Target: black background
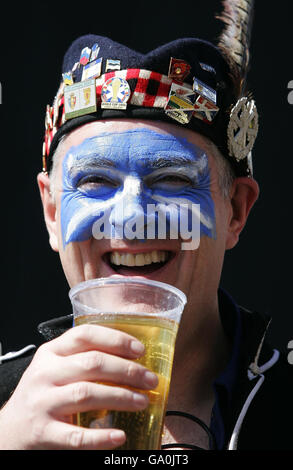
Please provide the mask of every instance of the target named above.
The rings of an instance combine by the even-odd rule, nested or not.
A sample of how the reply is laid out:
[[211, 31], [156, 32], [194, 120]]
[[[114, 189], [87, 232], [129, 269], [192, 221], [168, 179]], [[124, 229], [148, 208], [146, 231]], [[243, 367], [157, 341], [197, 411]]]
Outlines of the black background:
[[[0, 141], [1, 189], [1, 286], [0, 338], [4, 352], [21, 348], [30, 343], [39, 344], [40, 338], [35, 328], [39, 322], [70, 312], [68, 289], [57, 254], [50, 249], [35, 177], [41, 168], [41, 153], [46, 103], [51, 104], [59, 84], [62, 58], [69, 44], [80, 35], [90, 33], [105, 35], [139, 51], [146, 52], [164, 43], [180, 37], [199, 37], [216, 42], [222, 24], [214, 18], [214, 13], [221, 11], [220, 1], [195, 0], [191, 2], [166, 1], [130, 2], [43, 2], [1, 6], [0, 79], [2, 90]], [[241, 305], [273, 315], [273, 322], [270, 335], [276, 347], [286, 352], [288, 341], [293, 339], [293, 320], [291, 300], [292, 285], [291, 250], [291, 219], [293, 108], [288, 102], [288, 82], [293, 79], [293, 9], [291, 0], [268, 2], [257, 0], [252, 41], [252, 56], [249, 83], [257, 104], [260, 117], [260, 130], [254, 151], [254, 170], [261, 189], [261, 195], [249, 219], [238, 246], [226, 255], [222, 284]]]

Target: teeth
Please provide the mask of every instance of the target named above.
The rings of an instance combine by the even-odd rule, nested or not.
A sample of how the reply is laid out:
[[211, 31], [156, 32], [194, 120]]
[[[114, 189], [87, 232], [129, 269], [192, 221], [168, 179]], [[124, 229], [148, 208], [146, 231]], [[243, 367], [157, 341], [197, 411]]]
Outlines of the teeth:
[[159, 251], [153, 251], [151, 254], [152, 262], [159, 262], [160, 260], [160, 256], [158, 252]]
[[152, 258], [150, 253], [146, 253], [145, 255], [144, 253], [144, 262], [147, 266], [148, 265], [152, 263]]
[[135, 266], [135, 256], [132, 254], [126, 254], [125, 257], [125, 262], [123, 259], [122, 264], [124, 264], [128, 266]]
[[148, 253], [141, 253], [137, 254], [127, 253], [111, 252], [110, 259], [111, 263], [118, 266], [121, 265], [132, 267], [135, 266], [143, 266], [151, 264], [151, 263], [164, 262], [168, 259], [168, 252], [164, 251], [159, 251], [155, 250]]
[[120, 257], [118, 253], [117, 252], [113, 252], [115, 253], [112, 253], [113, 257], [113, 264], [120, 265]]
[[145, 258], [144, 254], [139, 254], [135, 255], [135, 265], [138, 266], [144, 266], [145, 264]]

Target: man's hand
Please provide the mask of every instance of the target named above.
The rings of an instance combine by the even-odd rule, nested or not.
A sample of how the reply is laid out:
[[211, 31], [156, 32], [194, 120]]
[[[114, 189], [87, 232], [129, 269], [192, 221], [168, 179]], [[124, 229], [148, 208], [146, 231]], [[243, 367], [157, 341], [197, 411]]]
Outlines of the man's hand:
[[[0, 449], [111, 449], [122, 445], [126, 438], [124, 431], [113, 429], [86, 429], [72, 424], [72, 416], [78, 412], [88, 411], [96, 409], [106, 409], [135, 411], [143, 409], [148, 405], [148, 396], [120, 387], [123, 385], [145, 390], [155, 388], [158, 382], [157, 376], [133, 360], [144, 354], [144, 346], [130, 335], [116, 330], [96, 325], [82, 325], [73, 328], [57, 338], [41, 346], [36, 353], [30, 365], [26, 370], [12, 396], [0, 412]], [[114, 383], [118, 386], [97, 384], [96, 381]]]

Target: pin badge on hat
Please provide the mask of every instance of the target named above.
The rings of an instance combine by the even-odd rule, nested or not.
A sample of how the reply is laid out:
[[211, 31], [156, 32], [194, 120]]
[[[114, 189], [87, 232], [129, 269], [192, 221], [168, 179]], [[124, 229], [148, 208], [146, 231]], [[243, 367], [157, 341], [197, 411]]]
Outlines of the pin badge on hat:
[[121, 66], [120, 65], [120, 60], [107, 59], [106, 64], [106, 69], [105, 71], [107, 72], [111, 70], [120, 70]]
[[191, 67], [187, 62], [181, 59], [176, 59], [171, 57], [169, 66], [168, 77], [174, 80], [176, 80], [182, 83], [189, 74]]
[[91, 49], [88, 47], [84, 47], [86, 48], [82, 49], [80, 57], [80, 64], [82, 65], [86, 65], [89, 61], [91, 53]]
[[253, 147], [258, 131], [258, 115], [254, 100], [250, 100], [246, 97], [243, 97], [238, 100], [236, 104], [232, 109], [230, 115], [230, 119], [227, 131], [228, 137], [228, 143], [229, 155], [239, 161], [248, 156]]
[[95, 79], [92, 79], [81, 82], [76, 83], [73, 85], [65, 87], [64, 92], [65, 120], [67, 120], [80, 116], [94, 112], [97, 110], [96, 97], [96, 90]]
[[73, 64], [72, 72], [74, 75], [74, 73], [80, 66], [80, 62], [75, 62], [74, 66]]
[[194, 116], [208, 123], [211, 123], [215, 117], [219, 110], [219, 108], [213, 103], [212, 103], [208, 100], [202, 96], [198, 96], [194, 105]]
[[168, 101], [165, 107], [165, 111], [168, 116], [174, 119], [182, 124], [187, 124], [191, 120], [194, 110], [194, 104], [196, 97], [195, 93], [189, 87], [177, 84], [173, 82], [170, 91]]
[[102, 59], [103, 58], [99, 58], [89, 63], [84, 66], [82, 74], [82, 79], [80, 80], [84, 81], [84, 80], [98, 77], [101, 75]]
[[101, 108], [106, 109], [126, 109], [127, 105], [127, 102], [130, 97], [130, 88], [128, 83], [125, 79], [118, 77], [114, 76], [106, 81], [102, 87], [101, 94]]
[[66, 72], [62, 74], [64, 84], [67, 85], [72, 85], [74, 83], [73, 79], [73, 75], [71, 71], [67, 72]]
[[193, 116], [204, 121], [208, 123], [212, 122], [219, 110], [220, 109], [216, 106], [217, 100], [217, 92], [212, 88], [207, 85], [198, 79], [194, 77], [193, 82], [193, 90], [199, 95], [196, 100], [194, 107], [195, 111]]
[[169, 95], [169, 98], [174, 94], [185, 98], [189, 100], [193, 103], [195, 102], [197, 95], [193, 92], [192, 88], [188, 84], [184, 84], [184, 85], [173, 82], [172, 82]]
[[172, 110], [171, 108], [165, 110], [166, 114], [171, 118], [177, 121], [182, 124], [188, 124], [190, 121], [192, 117], [193, 111], [184, 111], [181, 109], [177, 109], [173, 108]]
[[175, 93], [170, 96], [168, 103], [166, 107], [167, 111], [169, 109], [175, 108], [180, 109], [183, 111], [194, 111], [194, 107], [191, 101], [182, 97], [179, 96]]
[[98, 56], [100, 49], [99, 45], [96, 43], [92, 46], [90, 58], [90, 62], [94, 61]]
[[79, 62], [75, 62], [75, 64], [73, 66], [71, 71], [73, 82], [74, 83], [75, 78], [76, 80], [76, 72], [81, 66], [80, 62], [78, 61]]
[[203, 70], [214, 74], [216, 75], [216, 70], [211, 65], [201, 62], [200, 61], [200, 65]]
[[194, 77], [193, 84], [193, 89], [194, 91], [202, 96], [216, 105], [217, 101], [217, 95], [216, 91], [198, 79]]
[[53, 127], [53, 122], [52, 117], [53, 111], [53, 107], [47, 105], [46, 109], [45, 122], [45, 128], [46, 130], [54, 128]]

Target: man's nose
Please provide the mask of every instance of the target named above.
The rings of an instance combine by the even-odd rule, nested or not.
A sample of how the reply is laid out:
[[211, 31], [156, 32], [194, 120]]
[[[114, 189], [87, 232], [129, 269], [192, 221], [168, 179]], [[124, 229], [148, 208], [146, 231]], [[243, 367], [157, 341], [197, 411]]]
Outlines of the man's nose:
[[143, 182], [137, 177], [130, 176], [126, 178], [121, 196], [118, 202], [113, 209], [111, 213], [109, 221], [117, 227], [118, 226], [123, 227], [130, 219], [138, 223], [144, 223], [144, 218], [146, 214], [146, 204], [145, 197], [143, 189]]

